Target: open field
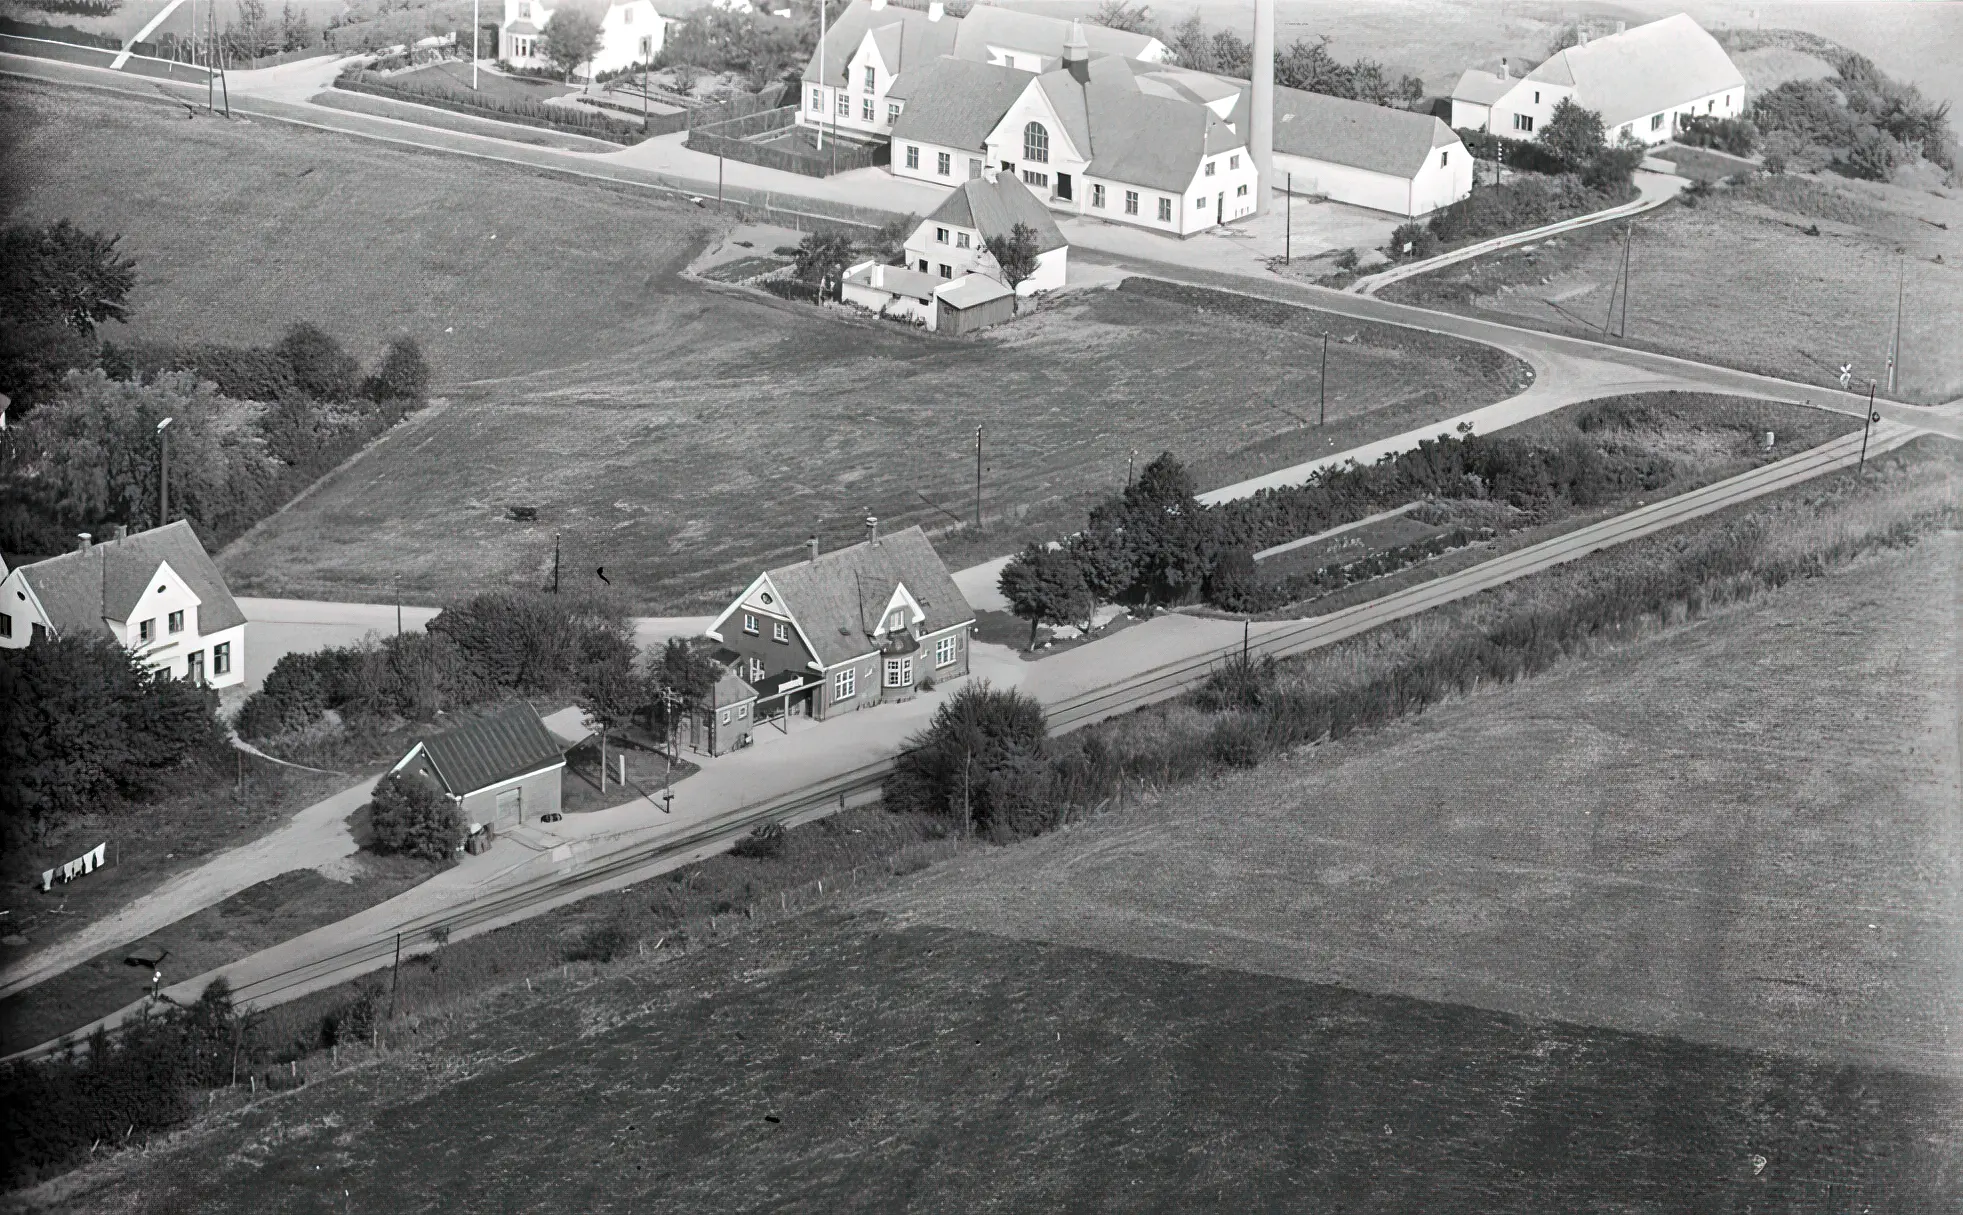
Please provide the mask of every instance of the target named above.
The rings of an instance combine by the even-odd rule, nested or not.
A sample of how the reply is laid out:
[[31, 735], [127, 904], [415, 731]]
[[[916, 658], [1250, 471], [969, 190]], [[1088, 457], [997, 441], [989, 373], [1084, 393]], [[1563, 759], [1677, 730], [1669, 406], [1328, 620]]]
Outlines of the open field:
[[636, 346], [645, 317], [667, 307], [676, 288], [670, 276], [714, 228], [713, 220], [693, 208], [496, 165], [391, 149], [353, 138], [271, 124], [184, 119], [184, 109], [11, 80], [0, 87], [0, 118], [13, 142], [7, 182], [14, 205], [8, 223], [63, 219], [124, 234], [123, 249], [139, 263], [129, 326], [110, 325], [104, 337], [256, 343], [272, 341], [293, 321], [310, 320], [339, 337], [360, 358], [371, 361], [393, 333], [412, 333], [433, 363], [438, 394], [460, 380], [545, 369]]
[[58, 976], [0, 1002], [0, 1054], [37, 1045], [126, 1006], [149, 989], [150, 969], [125, 964], [131, 946], [150, 943], [170, 951], [160, 967], [168, 980], [201, 973], [373, 906], [427, 879], [438, 867], [406, 857], [379, 856], [363, 851], [339, 863], [332, 877], [313, 870], [295, 870], [254, 886], [140, 940], [118, 946]]
[[[1937, 404], [1963, 395], [1963, 340], [1953, 319], [1963, 313], [1963, 199], [1866, 183], [1790, 175], [1718, 192], [1695, 209], [1673, 204], [1635, 222], [1626, 333], [1634, 345], [1805, 382], [1834, 384], [1839, 365], [1852, 362], [1859, 381], [1882, 379], [1896, 313], [1898, 266], [1903, 274], [1903, 332], [1898, 398]], [[1475, 259], [1385, 288], [1387, 299], [1560, 332], [1598, 337], [1621, 262], [1624, 224], [1604, 224], [1534, 246]]]

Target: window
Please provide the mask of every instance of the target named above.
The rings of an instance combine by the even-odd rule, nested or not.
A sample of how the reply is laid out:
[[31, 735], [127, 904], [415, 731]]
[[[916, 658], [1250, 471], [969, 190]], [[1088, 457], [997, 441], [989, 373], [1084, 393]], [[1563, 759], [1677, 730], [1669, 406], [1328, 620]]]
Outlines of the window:
[[1172, 200], [1161, 196], [1158, 200], [1157, 216], [1161, 222], [1169, 222], [1172, 218]]
[[737, 706], [736, 711], [736, 715], [739, 720], [747, 719], [749, 715], [749, 706], [747, 703]]
[[814, 88], [811, 92], [810, 105], [810, 109], [814, 112], [822, 112], [822, 91]]
[[864, 80], [863, 87], [864, 91], [870, 93], [876, 91], [876, 68], [869, 65], [864, 68]]
[[909, 687], [913, 684], [912, 667], [912, 657], [890, 658], [885, 661], [885, 686], [890, 688]]
[[1072, 184], [1071, 175], [1064, 173], [1057, 173], [1056, 194], [1058, 198], [1068, 200], [1072, 198]]
[[969, 170], [968, 176], [970, 180], [977, 180], [982, 177], [983, 163], [980, 159], [970, 158], [968, 162]]
[[943, 227], [936, 227], [936, 242], [942, 244], [948, 244], [950, 240], [950, 229]]
[[1236, 154], [1229, 157], [1229, 170], [1238, 170], [1240, 157]]
[[1513, 116], [1513, 126], [1515, 130], [1531, 132], [1534, 128], [1534, 120], [1532, 116], [1516, 113]]
[[731, 710], [726, 708], [721, 711], [719, 719], [720, 723], [726, 725], [730, 723], [731, 719]]
[[231, 667], [230, 642], [216, 644], [212, 651], [211, 669], [215, 675], [229, 674]]
[[868, 98], [863, 100], [861, 110], [861, 120], [867, 122], [873, 122], [875, 117], [875, 105], [872, 99]]
[[953, 277], [952, 272], [952, 267], [948, 264], [940, 264], [938, 268], [940, 277], [944, 279], [949, 279]]
[[749, 671], [748, 680], [754, 683], [762, 680], [765, 673], [763, 665], [759, 659], [752, 657], [748, 663]]
[[201, 650], [187, 654], [186, 662], [185, 677], [188, 681], [202, 685], [205, 681], [205, 653]]
[[918, 260], [917, 267], [919, 272], [924, 274], [929, 272], [929, 262], [924, 258]]
[[150, 618], [139, 623], [139, 642], [148, 643], [155, 639], [155, 618]]
[[1445, 167], [1449, 161], [1449, 150], [1441, 151], [1440, 158], [1440, 166]]
[[1725, 94], [1724, 103], [1727, 109], [1730, 109], [1732, 104], [1730, 94]]
[[896, 123], [900, 115], [901, 107], [899, 103], [893, 102], [889, 102], [887, 106], [887, 120], [888, 124]]
[[919, 147], [910, 145], [906, 147], [905, 158], [905, 164], [908, 169], [917, 170], [919, 166]]
[[836, 114], [840, 117], [850, 117], [850, 98], [845, 92], [841, 91], [836, 96]]
[[753, 614], [745, 613], [743, 617], [743, 631], [749, 635], [757, 635], [759, 631], [757, 617]]
[[167, 627], [169, 633], [174, 634], [184, 631], [184, 614], [181, 609], [168, 614]]
[[834, 701], [849, 699], [856, 695], [856, 671], [851, 668], [837, 673], [834, 683]]
[[890, 632], [902, 631], [907, 625], [907, 614], [904, 608], [897, 608], [889, 614], [886, 623], [886, 629]]
[[971, 247], [971, 235], [964, 231], [956, 233], [956, 244], [958, 248], [967, 249]]
[[1137, 215], [1139, 211], [1139, 201], [1140, 197], [1137, 191], [1127, 190], [1125, 194], [1124, 212], [1129, 215]]
[[1650, 124], [1650, 130], [1655, 131], [1662, 128], [1664, 120], [1663, 114], [1656, 114], [1651, 117]]
[[1106, 204], [1106, 187], [1101, 184], [1093, 184], [1092, 189], [1091, 205], [1096, 208], [1104, 208]]
[[0, 637], [7, 637], [9, 638], [13, 636], [13, 619], [10, 614], [0, 613]]
[[1246, 197], [1248, 193], [1248, 186], [1245, 184], [1242, 184], [1237, 187], [1236, 197]]
[[773, 627], [773, 639], [780, 643], [788, 643], [790, 639], [790, 632], [789, 625], [785, 622], [774, 622]]
[[1217, 162], [1213, 161], [1207, 161], [1204, 165], [1203, 175], [1207, 177], [1212, 177], [1216, 175]]
[[1539, 91], [1534, 91], [1533, 96], [1535, 104], [1539, 104], [1541, 100], [1541, 95]]
[[947, 152], [939, 152], [937, 156], [937, 175], [946, 176], [951, 175], [951, 154]]
[[1046, 129], [1038, 122], [1031, 121], [1024, 128], [1024, 159], [1046, 164], [1049, 159], [1049, 142]]
[[951, 664], [956, 660], [957, 638], [953, 636], [938, 639], [935, 649], [936, 667], [943, 667]]
[[1025, 169], [1021, 175], [1025, 184], [1034, 187], [1047, 189], [1049, 185], [1049, 177], [1048, 173]]

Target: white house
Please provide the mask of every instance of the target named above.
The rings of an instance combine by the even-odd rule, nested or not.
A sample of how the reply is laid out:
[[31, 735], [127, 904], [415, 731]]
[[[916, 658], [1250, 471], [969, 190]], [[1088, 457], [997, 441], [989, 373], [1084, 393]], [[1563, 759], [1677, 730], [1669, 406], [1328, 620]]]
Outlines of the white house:
[[974, 6], [965, 17], [948, 16], [942, 3], [931, 3], [926, 11], [888, 5], [885, 0], [852, 0], [827, 30], [803, 72], [803, 92], [797, 122], [862, 138], [891, 136], [919, 81], [914, 78], [944, 56], [975, 65], [1014, 69], [1034, 75], [1061, 66], [1072, 33], [1095, 55], [1113, 55], [1151, 63], [1163, 63], [1171, 54], [1162, 42], [1148, 36], [989, 6]]
[[1687, 15], [1680, 14], [1564, 48], [1519, 80], [1482, 71], [1466, 71], [1452, 93], [1453, 126], [1531, 140], [1563, 99], [1600, 113], [1610, 142], [1626, 135], [1647, 144], [1665, 143], [1691, 117], [1737, 118], [1745, 112], [1746, 86], [1742, 74], [1714, 38]]
[[848, 267], [841, 284], [841, 297], [844, 301], [883, 315], [921, 322], [929, 330], [936, 329], [937, 319], [935, 292], [945, 281], [939, 276], [906, 267], [883, 265], [873, 260]]
[[[666, 25], [650, 0], [611, 0], [592, 9], [600, 16], [601, 50], [584, 66], [584, 73], [589, 79], [598, 74], [652, 61], [664, 46]], [[554, 12], [564, 5], [549, 6], [542, 0], [504, 0], [504, 20], [500, 28], [499, 58], [518, 67], [547, 68], [553, 66], [545, 54], [545, 34]]]
[[23, 648], [45, 637], [104, 635], [129, 648], [144, 666], [221, 689], [244, 681], [245, 619], [211, 559], [186, 521], [130, 535], [119, 529], [113, 538], [99, 544], [87, 539], [78, 550], [12, 569], [0, 583], [0, 648]]
[[1420, 216], [1468, 196], [1472, 188], [1473, 158], [1454, 131], [1434, 116], [1286, 88], [1277, 88], [1274, 133], [1274, 187], [1295, 193], [1322, 195], [1341, 202], [1407, 216]]
[[905, 242], [907, 265], [919, 273], [945, 280], [979, 273], [1002, 282], [1001, 267], [986, 247], [989, 238], [1008, 237], [1018, 222], [1034, 230], [1039, 251], [1036, 271], [1016, 286], [1017, 295], [1027, 296], [1065, 286], [1068, 244], [1048, 209], [1018, 178], [987, 169], [982, 178], [961, 183]]

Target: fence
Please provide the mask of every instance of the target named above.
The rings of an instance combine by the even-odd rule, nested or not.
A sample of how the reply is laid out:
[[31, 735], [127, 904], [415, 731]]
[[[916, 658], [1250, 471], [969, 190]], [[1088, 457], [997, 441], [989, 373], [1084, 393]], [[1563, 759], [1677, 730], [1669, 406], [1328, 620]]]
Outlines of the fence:
[[890, 163], [890, 144], [835, 146], [820, 152], [753, 142], [756, 137], [794, 128], [797, 111], [796, 106], [786, 106], [722, 122], [692, 127], [686, 146], [693, 150], [774, 169], [816, 177]]
[[552, 107], [530, 102], [485, 104], [467, 101], [447, 92], [368, 79], [366, 72], [358, 70], [335, 78], [334, 87], [348, 91], [369, 94], [485, 118], [544, 128], [562, 130], [629, 145], [640, 142], [646, 135], [630, 124], [564, 107]]

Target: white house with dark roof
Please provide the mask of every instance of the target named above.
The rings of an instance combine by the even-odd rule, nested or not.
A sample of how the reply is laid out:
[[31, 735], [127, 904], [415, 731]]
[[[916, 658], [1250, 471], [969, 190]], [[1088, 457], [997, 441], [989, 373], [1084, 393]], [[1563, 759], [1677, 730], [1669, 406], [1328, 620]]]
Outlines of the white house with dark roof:
[[1452, 93], [1453, 126], [1530, 140], [1564, 99], [1600, 114], [1611, 143], [1624, 135], [1650, 145], [1666, 142], [1692, 117], [1738, 118], [1746, 111], [1746, 85], [1741, 72], [1714, 38], [1688, 15], [1679, 14], [1562, 49], [1519, 80], [1475, 70], [1464, 73]]
[[219, 572], [187, 521], [141, 532], [117, 535], [99, 544], [89, 540], [73, 552], [11, 569], [0, 583], [0, 648], [23, 648], [45, 637], [108, 636], [132, 651], [139, 662], [152, 669], [221, 689], [244, 682], [246, 621]]
[[884, 537], [870, 518], [867, 541], [820, 555], [813, 538], [811, 559], [761, 573], [716, 619], [705, 635], [722, 644], [717, 659], [758, 693], [753, 716], [766, 721], [781, 715], [819, 717], [913, 696], [929, 681], [939, 683], [966, 674], [975, 615], [918, 525]]
[[1065, 286], [1068, 244], [1049, 209], [1016, 177], [988, 169], [982, 178], [961, 183], [915, 230], [905, 243], [907, 265], [918, 273], [946, 280], [979, 273], [1002, 282], [1001, 267], [986, 246], [991, 237], [1008, 237], [1018, 222], [1034, 231], [1039, 251], [1036, 272], [1016, 286], [1017, 294], [1027, 296]]
[[1435, 116], [1287, 88], [1277, 88], [1274, 133], [1274, 187], [1298, 194], [1321, 195], [1340, 202], [1407, 216], [1420, 216], [1466, 197], [1472, 189], [1473, 158], [1453, 130]]
[[895, 176], [947, 185], [980, 178], [988, 162], [987, 141], [1011, 106], [1020, 98], [1036, 74], [1016, 68], [944, 56], [907, 73], [888, 92], [893, 102], [902, 106], [893, 126], [890, 170]]
[[[584, 67], [587, 77], [641, 63], [651, 63], [664, 46], [666, 24], [650, 0], [596, 0], [589, 9], [600, 19], [601, 48]], [[500, 26], [498, 57], [514, 66], [546, 70], [555, 67], [544, 53], [546, 32], [554, 13], [565, 6], [565, 0], [549, 5], [542, 0], [504, 0], [504, 19]]]

